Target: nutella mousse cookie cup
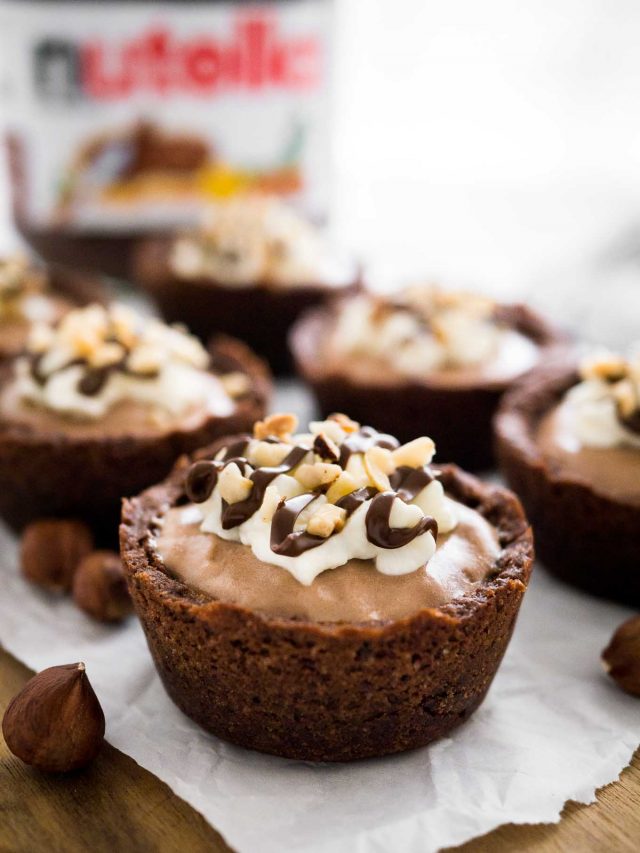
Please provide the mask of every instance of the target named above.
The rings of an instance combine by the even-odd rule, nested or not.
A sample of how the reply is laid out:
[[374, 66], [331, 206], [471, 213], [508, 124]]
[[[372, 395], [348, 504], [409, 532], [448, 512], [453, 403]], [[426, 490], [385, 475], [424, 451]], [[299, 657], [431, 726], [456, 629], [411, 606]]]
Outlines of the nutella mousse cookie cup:
[[81, 273], [57, 266], [44, 267], [31, 261], [21, 253], [0, 257], [0, 361], [16, 356], [24, 350], [31, 329], [34, 324], [43, 322], [54, 323], [75, 306], [102, 297], [102, 291], [96, 281]]
[[0, 514], [17, 529], [37, 517], [66, 516], [85, 519], [99, 531], [108, 530], [115, 535], [121, 497], [132, 494], [166, 475], [177, 457], [230, 432], [247, 429], [263, 414], [270, 383], [265, 366], [241, 343], [223, 339], [208, 353], [194, 336], [140, 315], [117, 303], [108, 308], [93, 305], [67, 313], [58, 325], [36, 325], [30, 334], [26, 354], [3, 367], [0, 385]]
[[529, 309], [520, 305], [499, 305], [486, 298], [466, 293], [449, 293], [430, 286], [415, 286], [388, 297], [362, 293], [306, 314], [295, 326], [289, 339], [299, 374], [311, 385], [323, 414], [347, 408], [359, 420], [373, 423], [407, 441], [419, 431], [434, 437], [440, 458], [473, 470], [489, 467], [493, 461], [491, 421], [503, 392], [528, 371], [565, 347], [563, 337]]
[[131, 593], [157, 667], [170, 696], [184, 712], [211, 733], [242, 746], [300, 760], [343, 761], [387, 754], [422, 746], [447, 733], [467, 719], [484, 698], [506, 648], [530, 574], [533, 552], [531, 531], [515, 496], [500, 487], [485, 485], [454, 467], [430, 468], [434, 442], [422, 437], [402, 446], [393, 438], [340, 416], [310, 425], [309, 433], [296, 435], [294, 416], [277, 415], [257, 424], [253, 434], [230, 437], [199, 453], [192, 463], [182, 459], [167, 481], [124, 503], [120, 548]]
[[286, 336], [292, 324], [303, 311], [332, 297], [359, 288], [359, 270], [356, 264], [341, 257], [324, 245], [319, 232], [276, 198], [249, 196], [218, 203], [210, 212], [201, 230], [170, 237], [154, 238], [141, 243], [135, 257], [132, 277], [155, 299], [166, 320], [184, 322], [204, 340], [213, 332], [220, 331], [246, 340], [258, 353], [266, 358], [276, 373], [289, 372], [291, 365]]
[[631, 605], [640, 606], [640, 355], [628, 359], [606, 354], [584, 360], [579, 369], [557, 369], [536, 374], [506, 397], [496, 420], [497, 450], [500, 465], [511, 487], [520, 494], [534, 527], [537, 549], [543, 564], [560, 578], [592, 593]]

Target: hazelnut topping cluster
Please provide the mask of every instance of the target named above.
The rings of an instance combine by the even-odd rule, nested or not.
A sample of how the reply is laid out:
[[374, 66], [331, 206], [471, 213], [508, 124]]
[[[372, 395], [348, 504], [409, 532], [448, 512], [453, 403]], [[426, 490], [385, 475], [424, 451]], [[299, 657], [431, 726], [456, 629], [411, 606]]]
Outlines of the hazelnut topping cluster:
[[633, 433], [640, 434], [640, 350], [628, 359], [611, 353], [600, 354], [584, 360], [580, 368], [581, 378], [586, 381], [595, 381], [606, 386], [606, 392], [614, 400], [617, 417], [621, 425]]
[[364, 353], [394, 365], [399, 370], [408, 374], [438, 368], [449, 368], [482, 363], [495, 356], [504, 327], [495, 303], [484, 297], [468, 293], [444, 291], [432, 285], [416, 285], [400, 292], [392, 299], [368, 295], [356, 297], [346, 302], [333, 335], [335, 347], [339, 352]]
[[42, 294], [46, 287], [46, 277], [44, 273], [30, 264], [27, 258], [21, 255], [0, 258], [0, 320], [14, 320], [23, 318], [23, 304], [25, 299], [30, 296]]
[[[429, 466], [436, 448], [432, 440], [424, 436], [401, 446], [395, 438], [359, 424], [342, 414], [334, 414], [323, 422], [311, 423], [309, 433], [294, 435], [298, 421], [293, 414], [277, 414], [255, 424], [253, 436], [240, 436], [225, 442], [212, 460], [199, 460], [188, 470], [185, 489], [189, 498], [196, 504], [210, 503], [204, 514], [213, 513], [215, 531], [221, 535], [245, 525], [250, 527], [254, 518], [267, 523], [270, 552], [285, 557], [300, 557], [345, 530], [352, 518], [359, 521], [352, 526], [355, 551], [364, 557], [366, 549], [400, 550], [429, 531], [434, 549], [439, 526], [446, 532], [455, 525], [444, 506], [442, 488]], [[414, 571], [418, 564], [402, 570]]]
[[211, 210], [199, 233], [184, 236], [175, 243], [172, 261], [175, 272], [184, 279], [210, 278], [223, 284], [244, 285], [259, 283], [278, 285], [305, 284], [317, 276], [320, 254], [319, 239], [314, 229], [276, 198], [263, 196], [245, 196], [218, 203]]
[[31, 376], [41, 385], [51, 376], [71, 366], [80, 365], [85, 368], [78, 387], [80, 393], [90, 396], [99, 393], [112, 373], [119, 372], [138, 379], [155, 379], [168, 362], [178, 362], [197, 369], [206, 369], [209, 361], [208, 354], [196, 338], [177, 328], [169, 327], [155, 319], [144, 317], [122, 304], [114, 304], [108, 307], [95, 304], [68, 313], [57, 326], [38, 324], [32, 329], [27, 346], [31, 359]]

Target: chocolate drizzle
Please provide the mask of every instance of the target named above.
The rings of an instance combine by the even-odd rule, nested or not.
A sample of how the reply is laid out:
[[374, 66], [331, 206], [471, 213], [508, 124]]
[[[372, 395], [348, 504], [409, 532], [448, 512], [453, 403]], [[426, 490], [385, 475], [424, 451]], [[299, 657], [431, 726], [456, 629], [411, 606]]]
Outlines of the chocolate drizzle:
[[242, 435], [240, 438], [228, 445], [224, 446], [225, 450], [222, 461], [227, 462], [236, 457], [240, 457], [244, 458], [248, 444], [250, 440], [250, 436], [246, 435]]
[[386, 549], [395, 549], [403, 547], [419, 536], [430, 531], [435, 539], [438, 533], [438, 526], [436, 521], [433, 517], [425, 516], [415, 526], [408, 528], [392, 528], [389, 521], [393, 503], [397, 496], [395, 492], [388, 491], [377, 494], [372, 500], [366, 516], [365, 523], [368, 540], [375, 546]]
[[42, 361], [44, 357], [44, 353], [31, 356], [30, 363], [30, 373], [35, 382], [40, 386], [43, 386], [46, 382], [48, 377], [42, 373], [41, 368]]
[[83, 376], [79, 381], [77, 387], [79, 392], [86, 396], [96, 396], [105, 386], [113, 370], [106, 367], [95, 369], [87, 369]]
[[[246, 498], [231, 504], [222, 499], [221, 525], [223, 530], [230, 530], [243, 524], [257, 512], [262, 505], [267, 488], [278, 476], [292, 472], [316, 447], [293, 446], [278, 466], [254, 468], [247, 458], [251, 437], [247, 434], [225, 440], [215, 447], [219, 459], [198, 461], [191, 466], [185, 480], [185, 490], [189, 499], [196, 503], [202, 503], [210, 498], [217, 484], [221, 471], [230, 464], [236, 464], [253, 485]], [[411, 528], [391, 528], [390, 516], [395, 498], [410, 503], [435, 478], [427, 467], [400, 466], [390, 476], [391, 491], [379, 492], [375, 487], [369, 486], [357, 489], [337, 500], [335, 505], [345, 511], [348, 519], [364, 504], [369, 504], [365, 519], [367, 541], [380, 548], [397, 550], [428, 531], [436, 538], [439, 532], [436, 519], [426, 516]], [[328, 539], [295, 528], [301, 513], [326, 490], [328, 484], [299, 495], [281, 500], [271, 520], [270, 545], [273, 552], [280, 555], [294, 557], [319, 546]], [[390, 435], [382, 434], [369, 427], [362, 427], [357, 431], [347, 436], [340, 448], [339, 465], [345, 470], [351, 456], [355, 453], [363, 453], [375, 446], [392, 450], [398, 446], [397, 440]], [[274, 437], [262, 440], [276, 442], [280, 440]]]
[[364, 426], [359, 428], [356, 432], [347, 435], [342, 444], [340, 450], [340, 465], [345, 469], [351, 456], [356, 453], [364, 453], [371, 448], [375, 446], [393, 450], [399, 446], [399, 442], [393, 436], [378, 432], [371, 427]]
[[30, 360], [30, 373], [35, 382], [43, 387], [51, 376], [75, 366], [81, 366], [85, 368], [84, 374], [80, 378], [77, 385], [77, 391], [87, 397], [95, 396], [101, 392], [113, 374], [120, 373], [141, 380], [147, 380], [156, 379], [159, 375], [159, 371], [136, 372], [131, 370], [127, 367], [127, 360], [129, 353], [124, 347], [125, 353], [117, 362], [98, 368], [91, 367], [87, 359], [81, 358], [72, 359], [48, 374], [43, 373], [41, 368], [45, 353], [33, 355]]
[[432, 473], [427, 468], [412, 468], [408, 466], [400, 466], [390, 477], [390, 484], [399, 497], [406, 502], [410, 502], [428, 485], [432, 482], [434, 478]]
[[295, 524], [299, 516], [319, 495], [314, 493], [306, 493], [280, 502], [272, 520], [270, 540], [271, 551], [280, 555], [295, 557], [322, 544], [326, 539], [309, 533], [305, 530], [295, 530]]
[[296, 467], [309, 452], [308, 448], [295, 446], [285, 458], [281, 464], [277, 466], [260, 468], [254, 470], [250, 477], [253, 484], [253, 488], [246, 499], [232, 504], [223, 503], [222, 522], [222, 528], [226, 530], [239, 526], [248, 520], [260, 507], [263, 501], [266, 490], [273, 480], [281, 474], [286, 474]]
[[189, 499], [195, 503], [203, 503], [211, 496], [218, 480], [220, 465], [214, 461], [206, 460], [202, 460], [193, 464], [188, 471], [185, 481], [185, 491]]
[[348, 518], [364, 503], [372, 499], [377, 494], [377, 490], [372, 487], [364, 487], [348, 494], [341, 498], [336, 502], [336, 506], [345, 509]]

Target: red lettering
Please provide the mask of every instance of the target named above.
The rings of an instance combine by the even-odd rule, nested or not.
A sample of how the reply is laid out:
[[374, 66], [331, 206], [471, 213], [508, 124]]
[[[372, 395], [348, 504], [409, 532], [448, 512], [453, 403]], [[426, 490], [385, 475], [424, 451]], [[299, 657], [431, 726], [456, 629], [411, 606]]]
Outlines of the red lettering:
[[108, 69], [104, 46], [98, 42], [87, 44], [82, 51], [83, 84], [86, 92], [95, 99], [116, 99], [124, 97], [131, 91], [132, 83], [129, 70], [121, 65], [115, 69]]
[[319, 38], [314, 36], [279, 36], [276, 15], [261, 12], [239, 15], [230, 39], [212, 35], [201, 35], [197, 39], [181, 40], [166, 28], [154, 28], [134, 39], [118, 43], [95, 39], [81, 47], [83, 89], [91, 98], [114, 100], [124, 98], [138, 91], [148, 91], [162, 95], [175, 91], [186, 91], [204, 96], [235, 89], [256, 91], [270, 87], [309, 90], [318, 85], [321, 75], [322, 52]]
[[209, 93], [215, 91], [219, 82], [221, 61], [219, 53], [215, 45], [209, 42], [203, 41], [186, 45], [184, 52], [184, 67], [186, 83], [189, 87], [204, 93]]

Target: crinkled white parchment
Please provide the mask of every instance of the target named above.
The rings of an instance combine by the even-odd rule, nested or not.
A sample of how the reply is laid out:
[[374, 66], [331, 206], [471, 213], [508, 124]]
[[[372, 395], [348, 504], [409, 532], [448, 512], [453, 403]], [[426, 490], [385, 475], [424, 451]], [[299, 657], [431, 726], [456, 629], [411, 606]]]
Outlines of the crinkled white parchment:
[[140, 627], [134, 618], [121, 628], [104, 628], [90, 621], [67, 600], [51, 597], [26, 584], [17, 571], [14, 538], [0, 527], [2, 594], [0, 600], [0, 641], [7, 650], [35, 669], [83, 659], [106, 713], [108, 740], [170, 785], [173, 790], [200, 811], [236, 850], [278, 853], [283, 850], [341, 853], [392, 851], [426, 853], [482, 834], [503, 823], [556, 821], [567, 798], [589, 803], [596, 788], [616, 778], [640, 741], [640, 704], [614, 687], [601, 670], [598, 656], [616, 625], [629, 614], [624, 608], [599, 602], [558, 584], [538, 569], [523, 606], [513, 641], [488, 697], [472, 719], [449, 738], [414, 753], [342, 766], [316, 766], [270, 757], [232, 747], [200, 731], [168, 700], [152, 665]]

